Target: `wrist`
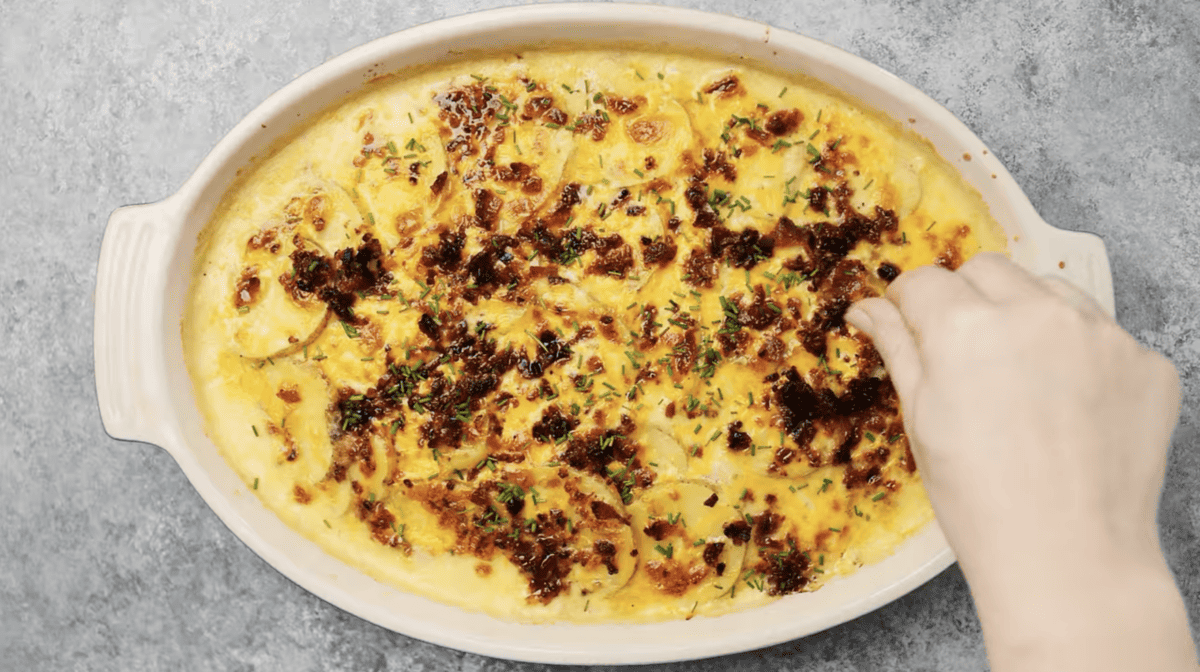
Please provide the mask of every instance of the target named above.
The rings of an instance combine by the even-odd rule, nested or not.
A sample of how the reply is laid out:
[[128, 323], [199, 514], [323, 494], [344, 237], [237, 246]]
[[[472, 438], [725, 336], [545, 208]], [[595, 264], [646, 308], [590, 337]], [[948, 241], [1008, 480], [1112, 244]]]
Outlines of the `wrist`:
[[964, 566], [983, 626], [990, 657], [995, 671], [1142, 669], [1196, 670], [1196, 654], [1180, 593], [1156, 543], [1152, 553], [1143, 548], [1114, 548], [1107, 544], [1096, 544], [1065, 551], [1057, 549], [1028, 553], [996, 563], [967, 562]]

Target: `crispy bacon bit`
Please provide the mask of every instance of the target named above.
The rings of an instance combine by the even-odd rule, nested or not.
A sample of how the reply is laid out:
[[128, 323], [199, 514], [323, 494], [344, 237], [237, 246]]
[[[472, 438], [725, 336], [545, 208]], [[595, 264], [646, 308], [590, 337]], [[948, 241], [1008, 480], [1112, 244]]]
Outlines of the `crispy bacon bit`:
[[702, 90], [706, 93], [714, 94], [719, 98], [723, 98], [735, 95], [740, 95], [745, 92], [741, 85], [737, 75], [729, 75], [709, 85]]
[[465, 232], [461, 231], [449, 232], [443, 231], [439, 233], [439, 244], [423, 248], [421, 256], [421, 264], [431, 268], [439, 268], [445, 271], [454, 271], [460, 266], [462, 259], [462, 254], [466, 239]]
[[644, 566], [647, 574], [658, 590], [668, 595], [675, 596], [682, 596], [694, 586], [702, 582], [707, 575], [708, 571], [704, 565], [686, 566], [672, 559], [662, 560], [655, 559], [650, 561]]
[[371, 531], [372, 537], [378, 542], [386, 546], [402, 548], [407, 553], [410, 548], [407, 542], [403, 541], [397, 533], [395, 525], [396, 521], [395, 517], [384, 505], [382, 501], [366, 499], [361, 501], [358, 513], [360, 519], [366, 522]]
[[435, 178], [430, 187], [431, 191], [434, 195], [439, 195], [444, 189], [448, 181], [448, 173], [444, 170]]
[[440, 327], [438, 323], [432, 316], [427, 313], [423, 313], [418, 321], [419, 330], [429, 338], [436, 343], [440, 340]]
[[[653, 474], [642, 467], [638, 456], [638, 444], [628, 437], [634, 433], [635, 426], [628, 417], [623, 417], [621, 423], [614, 429], [593, 429], [583, 433], [572, 434], [559, 458], [574, 468], [590, 472], [607, 480], [613, 485], [627, 503], [632, 500], [632, 486], [644, 487], [652, 482]], [[614, 462], [625, 465], [622, 469], [613, 471], [608, 467]]]
[[331, 260], [316, 252], [304, 249], [298, 249], [292, 253], [293, 273], [280, 275], [280, 281], [291, 295], [299, 301], [308, 300], [314, 297], [326, 303], [339, 319], [349, 324], [363, 324], [354, 313], [353, 308], [359, 294], [384, 294], [393, 275], [384, 268], [382, 247], [378, 240], [367, 234], [363, 237], [363, 244], [357, 249], [347, 248], [337, 252]]
[[703, 558], [706, 565], [715, 569], [717, 576], [722, 576], [725, 568], [725, 564], [719, 561], [725, 547], [725, 542], [709, 542], [705, 547], [703, 554]]
[[[778, 378], [773, 388], [774, 399], [779, 408], [785, 431], [795, 440], [800, 451], [806, 455], [814, 466], [825, 461], [819, 454], [814, 453], [810, 444], [818, 426], [833, 435], [842, 437], [829, 462], [843, 464], [851, 460], [851, 451], [858, 444], [865, 426], [882, 424], [881, 414], [894, 414], [899, 407], [890, 380], [871, 377], [858, 377], [849, 382], [844, 393], [839, 396], [828, 389], [815, 389], [804, 380], [793, 367]], [[777, 462], [782, 465], [790, 461], [783, 455], [777, 455]]]
[[321, 196], [314, 196], [309, 200], [305, 210], [305, 215], [313, 224], [315, 230], [319, 232], [323, 230], [326, 224], [324, 217], [325, 201]]
[[625, 278], [634, 264], [631, 247], [622, 241], [619, 246], [608, 247], [600, 250], [600, 255], [594, 263], [588, 267], [588, 273], [613, 276], [619, 278]]
[[569, 435], [579, 424], [579, 420], [562, 413], [558, 405], [551, 405], [543, 414], [542, 418], [533, 425], [531, 432], [534, 438], [540, 442], [556, 442]]
[[778, 137], [792, 134], [798, 129], [799, 125], [803, 119], [803, 115], [798, 109], [790, 109], [776, 111], [769, 116], [764, 126], [767, 131]]
[[632, 99], [625, 98], [611, 94], [607, 94], [604, 98], [606, 108], [611, 111], [617, 114], [624, 115], [631, 114], [639, 109], [639, 104], [645, 102], [644, 98]]
[[726, 258], [734, 267], [751, 269], [760, 262], [772, 258], [774, 249], [774, 240], [770, 237], [763, 237], [754, 228], [747, 228], [736, 234], [722, 226], [713, 226], [710, 240], [710, 254], [717, 259]]
[[725, 525], [723, 529], [724, 535], [733, 541], [734, 545], [739, 546], [750, 541], [752, 534], [751, 526], [744, 520], [740, 518]]
[[816, 186], [811, 189], [808, 200], [808, 204], [811, 209], [816, 212], [822, 212], [826, 210], [826, 202], [829, 190], [822, 186]]
[[662, 518], [654, 520], [644, 528], [643, 532], [656, 541], [661, 541], [675, 532], [675, 525]]
[[261, 230], [252, 236], [247, 243], [247, 248], [251, 250], [257, 250], [266, 247], [272, 253], [278, 253], [279, 249], [279, 244], [276, 240], [278, 232], [277, 227], [273, 227]]
[[647, 237], [642, 237], [640, 241], [643, 247], [643, 261], [647, 266], [652, 265], [664, 266], [674, 260], [678, 249], [673, 238], [669, 237], [651, 239]]
[[602, 539], [596, 541], [593, 545], [593, 550], [600, 558], [606, 569], [610, 575], [618, 574], [619, 570], [615, 562], [616, 546], [610, 541]]
[[592, 139], [597, 142], [601, 141], [605, 138], [609, 121], [607, 117], [599, 111], [585, 113], [578, 116], [575, 123], [574, 128], [574, 133], [589, 133]]
[[527, 98], [522, 115], [523, 119], [530, 120], [539, 118], [548, 111], [553, 108], [554, 100], [552, 96], [546, 95], [535, 95]]
[[475, 224], [480, 227], [489, 231], [495, 228], [503, 202], [500, 198], [487, 189], [479, 189], [474, 192], [475, 216]]
[[794, 540], [788, 539], [792, 542], [788, 550], [772, 553], [770, 557], [759, 562], [754, 568], [766, 574], [768, 587], [767, 593], [774, 596], [783, 595], [800, 591], [811, 581], [810, 574], [810, 562], [808, 558], [794, 548]]
[[570, 359], [573, 353], [569, 346], [558, 337], [553, 331], [545, 330], [538, 335], [538, 345], [534, 360], [528, 359], [522, 351], [516, 366], [524, 378], [531, 379], [542, 377], [550, 366], [558, 362]]
[[737, 325], [758, 331], [763, 331], [778, 321], [782, 315], [782, 309], [772, 301], [768, 300], [762, 285], [757, 285], [753, 291], [753, 301], [744, 301], [740, 299], [737, 302]]
[[693, 223], [696, 228], [710, 228], [720, 222], [718, 215], [709, 204], [708, 185], [703, 182], [692, 182], [685, 192], [685, 197], [689, 205], [697, 215]]
[[261, 282], [257, 275], [257, 266], [250, 266], [242, 271], [236, 284], [234, 299], [234, 304], [236, 308], [240, 308], [251, 305], [257, 302], [259, 293], [261, 288]]
[[751, 437], [747, 433], [742, 431], [743, 422], [739, 420], [729, 424], [727, 428], [727, 440], [728, 446], [731, 450], [739, 452], [748, 449], [751, 444]]
[[535, 174], [532, 167], [523, 163], [515, 162], [506, 167], [502, 166], [497, 169], [497, 178], [503, 182], [515, 182], [520, 183], [523, 192], [529, 194], [540, 193], [543, 186], [541, 178]]
[[766, 131], [761, 128], [755, 127], [745, 129], [745, 135], [763, 146], [768, 146], [772, 145], [772, 136]]
[[786, 355], [786, 347], [781, 339], [774, 337], [770, 337], [765, 340], [761, 348], [757, 354], [760, 359], [774, 363], [778, 363], [783, 361]]
[[769, 537], [777, 531], [783, 522], [783, 516], [777, 513], [770, 511], [766, 511], [754, 517], [755, 522], [753, 530], [754, 541], [761, 546], [769, 544]]
[[684, 273], [683, 280], [689, 284], [699, 287], [711, 288], [719, 271], [718, 261], [700, 249], [693, 249], [684, 264]]
[[562, 126], [567, 124], [568, 116], [562, 110], [554, 106], [554, 100], [552, 96], [546, 95], [537, 95], [528, 98], [522, 112], [522, 118], [526, 120], [538, 119], [548, 123], [556, 124]]
[[698, 179], [702, 179], [706, 176], [715, 174], [720, 175], [730, 182], [736, 181], [737, 175], [737, 171], [733, 164], [728, 161], [725, 152], [711, 149], [705, 149], [703, 153], [704, 163]]
[[443, 120], [450, 139], [446, 145], [446, 151], [460, 158], [479, 153], [489, 133], [489, 125], [498, 113], [504, 112], [505, 108], [499, 97], [480, 83], [465, 86], [435, 95], [433, 100], [439, 109], [439, 118]]
[[621, 521], [623, 518], [616, 508], [606, 502], [593, 500], [589, 505], [591, 512], [597, 519], [602, 521], [607, 520], [614, 520]]

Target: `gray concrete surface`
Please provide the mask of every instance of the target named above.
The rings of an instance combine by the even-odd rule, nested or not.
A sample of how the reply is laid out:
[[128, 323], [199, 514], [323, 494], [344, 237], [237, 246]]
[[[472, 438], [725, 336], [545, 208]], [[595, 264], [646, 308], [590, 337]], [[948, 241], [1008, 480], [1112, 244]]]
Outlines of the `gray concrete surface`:
[[[517, 2], [500, 0], [286, 2], [282, 0], [205, 0], [189, 3], [4, 0], [0, 8], [0, 218], [5, 243], [0, 275], [0, 670], [540, 670], [546, 668], [458, 653], [391, 633], [334, 608], [289, 582], [242, 545], [209, 510], [168, 455], [156, 447], [111, 440], [99, 422], [92, 371], [92, 296], [99, 246], [108, 215], [118, 205], [162, 199], [177, 188], [207, 152], [246, 112], [287, 81], [356, 44], [432, 19]], [[744, 16], [823, 39], [875, 62], [927, 92], [966, 122], [1008, 167], [1046, 220], [1062, 228], [1095, 231], [1109, 243], [1120, 321], [1144, 343], [1169, 355], [1184, 376], [1184, 409], [1168, 470], [1160, 520], [1162, 540], [1195, 624], [1200, 622], [1200, 62], [1200, 3], [1190, 0], [1148, 2], [847, 0], [835, 3], [771, 0], [688, 0], [668, 3]], [[688, 672], [815, 670], [975, 670], [987, 667], [980, 629], [962, 573], [955, 567], [884, 609], [818, 635], [756, 652], [661, 667]]]

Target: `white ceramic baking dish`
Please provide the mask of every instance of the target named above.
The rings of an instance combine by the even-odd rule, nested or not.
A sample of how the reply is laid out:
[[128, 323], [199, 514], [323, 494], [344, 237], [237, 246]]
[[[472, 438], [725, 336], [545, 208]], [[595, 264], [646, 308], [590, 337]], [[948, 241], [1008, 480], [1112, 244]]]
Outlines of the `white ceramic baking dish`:
[[817, 78], [908, 125], [927, 138], [978, 189], [1009, 236], [1013, 259], [1038, 273], [1063, 275], [1093, 295], [1112, 314], [1112, 282], [1103, 243], [1096, 236], [1060, 231], [1042, 221], [1010, 175], [970, 130], [934, 101], [882, 69], [828, 45], [763, 24], [710, 13], [648, 5], [590, 4], [534, 5], [471, 14], [421, 26], [363, 45], [298, 78], [257, 107], [216, 146], [177, 193], [158, 203], [120, 208], [112, 214], [103, 241], [97, 279], [94, 343], [98, 398], [105, 428], [113, 437], [158, 444], [173, 456], [202, 497], [237, 536], [274, 567], [306, 589], [349, 612], [405, 635], [461, 650], [517, 660], [585, 664], [629, 664], [691, 659], [753, 649], [801, 637], [852, 619], [902, 596], [945, 569], [955, 559], [935, 523], [904, 544], [893, 557], [809, 594], [796, 594], [759, 609], [712, 618], [633, 626], [521, 625], [449, 607], [386, 587], [329, 556], [268, 512], [237, 478], [205, 434], [183, 361], [180, 326], [196, 237], [239, 170], [299, 124], [353, 92], [373, 77], [471, 50], [518, 50], [551, 40], [591, 44], [646, 43], [693, 50], [697, 47]]

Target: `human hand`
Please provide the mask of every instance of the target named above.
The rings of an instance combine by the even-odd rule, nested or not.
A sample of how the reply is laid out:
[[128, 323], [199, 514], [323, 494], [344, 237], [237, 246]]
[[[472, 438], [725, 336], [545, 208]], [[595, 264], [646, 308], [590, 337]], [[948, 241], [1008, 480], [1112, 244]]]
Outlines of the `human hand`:
[[[1114, 588], [1142, 581], [1161, 599], [1166, 576], [1168, 606], [1177, 619], [1183, 608], [1159, 549], [1155, 520], [1169, 443], [1181, 403], [1178, 375], [1166, 359], [1141, 347], [1084, 293], [1063, 280], [1036, 278], [996, 253], [976, 255], [956, 272], [928, 266], [902, 274], [882, 297], [859, 302], [846, 313], [846, 320], [873, 338], [896, 387], [911, 444], [939, 522], [972, 587], [997, 670], [1013, 659], [1011, 650], [996, 652], [995, 636], [1026, 651], [1041, 644], [1044, 629], [1065, 618], [1079, 622], [1079, 607], [1101, 608], [1091, 591], [1114, 594]], [[1194, 666], [1195, 654], [1184, 615], [1182, 636], [1172, 640]], [[1073, 628], [1068, 640], [1095, 636]], [[1031, 618], [1028, 603], [1042, 609]]]

